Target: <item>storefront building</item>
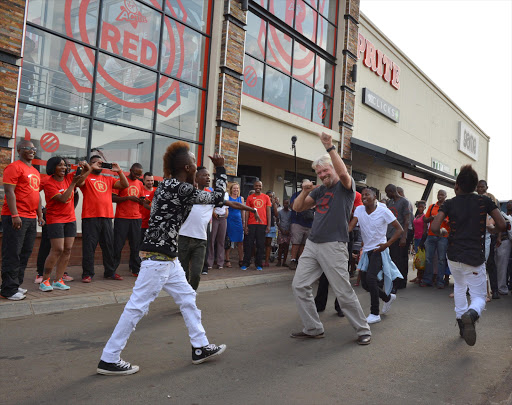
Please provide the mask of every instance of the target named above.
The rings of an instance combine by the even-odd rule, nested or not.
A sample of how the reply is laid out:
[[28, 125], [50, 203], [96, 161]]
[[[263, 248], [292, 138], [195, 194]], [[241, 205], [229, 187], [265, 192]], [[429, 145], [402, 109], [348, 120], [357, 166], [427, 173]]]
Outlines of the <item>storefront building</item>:
[[[0, 121], [0, 178], [6, 165], [18, 157], [14, 154], [16, 139], [31, 139], [38, 149], [37, 162], [43, 174], [46, 159], [59, 154], [75, 163], [96, 153], [119, 164], [126, 172], [135, 161], [157, 176], [162, 176], [162, 157], [166, 147], [177, 139], [189, 142], [200, 163], [209, 164], [207, 156], [217, 151], [225, 155], [228, 174], [242, 184], [243, 195], [248, 193], [256, 177], [262, 180], [264, 189], [273, 189], [280, 198], [290, 197], [296, 180], [317, 179], [310, 163], [324, 152], [317, 133], [330, 132], [359, 186], [373, 186], [382, 192], [388, 182], [403, 186], [409, 199], [432, 198], [432, 187], [452, 188], [458, 167], [471, 162], [482, 178], [486, 178], [489, 137], [359, 11], [359, 0], [15, 0], [0, 3], [4, 18], [0, 32], [0, 96], [3, 105]], [[292, 136], [297, 139], [292, 149]]]

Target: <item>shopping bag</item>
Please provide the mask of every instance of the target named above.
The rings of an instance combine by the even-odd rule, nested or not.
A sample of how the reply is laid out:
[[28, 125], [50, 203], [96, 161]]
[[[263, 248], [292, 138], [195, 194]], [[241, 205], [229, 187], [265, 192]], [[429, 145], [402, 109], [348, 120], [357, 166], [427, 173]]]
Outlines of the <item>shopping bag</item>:
[[424, 270], [425, 268], [425, 263], [426, 259], [425, 254], [425, 249], [423, 248], [419, 248], [414, 258], [414, 267], [418, 270]]

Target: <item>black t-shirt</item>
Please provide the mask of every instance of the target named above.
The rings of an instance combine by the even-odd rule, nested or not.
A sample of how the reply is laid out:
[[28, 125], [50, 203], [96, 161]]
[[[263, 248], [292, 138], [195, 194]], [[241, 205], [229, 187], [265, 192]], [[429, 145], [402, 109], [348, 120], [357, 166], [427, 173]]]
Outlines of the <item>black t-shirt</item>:
[[447, 255], [449, 260], [456, 262], [460, 262], [475, 267], [480, 265], [485, 262], [485, 241], [486, 223], [487, 215], [497, 207], [491, 199], [485, 196], [476, 194], [464, 194], [448, 200], [442, 205], [439, 211], [444, 213], [449, 218], [450, 232], [448, 239], [448, 248]]

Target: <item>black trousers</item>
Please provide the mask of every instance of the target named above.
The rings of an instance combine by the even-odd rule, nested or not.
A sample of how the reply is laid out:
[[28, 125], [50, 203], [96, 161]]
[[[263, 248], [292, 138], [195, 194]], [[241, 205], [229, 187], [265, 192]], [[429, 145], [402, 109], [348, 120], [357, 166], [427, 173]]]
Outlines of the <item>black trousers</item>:
[[[42, 227], [42, 231], [39, 248], [37, 259], [37, 276], [43, 276], [44, 272], [44, 267], [46, 259], [50, 253], [51, 247], [51, 243], [47, 233], [47, 227], [46, 225]], [[46, 222], [46, 214], [44, 211], [43, 218]]]
[[111, 277], [115, 274], [113, 244], [113, 237], [112, 218], [86, 218], [82, 219], [82, 265], [83, 269], [82, 278], [87, 276], [94, 277], [94, 257], [96, 248], [99, 242], [102, 251], [104, 270], [104, 277]]
[[12, 217], [4, 215], [2, 217], [3, 230], [2, 249], [2, 267], [1, 272], [2, 276], [1, 295], [5, 297], [10, 297], [18, 292], [18, 287], [24, 282], [24, 272], [33, 249], [36, 236], [36, 229], [37, 219], [33, 218], [20, 218], [23, 224], [19, 230], [12, 229]]
[[394, 289], [401, 289], [407, 287], [408, 267], [408, 249], [407, 245], [403, 247], [399, 246], [400, 239], [392, 244], [389, 248], [391, 258], [399, 270], [403, 277], [403, 279], [396, 278], [393, 282]]
[[134, 219], [114, 218], [114, 268], [117, 270], [121, 260], [121, 255], [126, 239], [128, 239], [130, 251], [129, 267], [132, 273], [139, 274], [141, 261], [139, 255], [140, 247], [141, 229], [142, 219]]
[[379, 298], [386, 302], [388, 302], [390, 298], [380, 287], [378, 281], [378, 274], [382, 268], [382, 257], [380, 252], [375, 253], [373, 250], [368, 253], [369, 262], [367, 271], [361, 271], [361, 283], [363, 288], [370, 293], [371, 303], [370, 312], [374, 315], [379, 315]]
[[[321, 311], [325, 310], [327, 304], [328, 296], [328, 291], [329, 283], [327, 278], [323, 272], [320, 278], [317, 292], [315, 299], [315, 304], [317, 311]], [[336, 311], [339, 313], [342, 312], [336, 297], [334, 306]]]
[[495, 247], [497, 239], [497, 235], [491, 235], [491, 239], [489, 256], [486, 265], [486, 270], [489, 276], [489, 281], [492, 292], [498, 292], [497, 268], [495, 262]]
[[256, 242], [256, 252], [255, 265], [260, 268], [263, 264], [263, 260], [265, 251], [265, 245], [266, 225], [251, 224], [253, 225], [248, 225], [248, 233], [245, 237], [247, 240], [247, 244], [244, 244], [244, 253], [243, 266], [249, 266], [251, 261], [252, 249], [254, 242]]

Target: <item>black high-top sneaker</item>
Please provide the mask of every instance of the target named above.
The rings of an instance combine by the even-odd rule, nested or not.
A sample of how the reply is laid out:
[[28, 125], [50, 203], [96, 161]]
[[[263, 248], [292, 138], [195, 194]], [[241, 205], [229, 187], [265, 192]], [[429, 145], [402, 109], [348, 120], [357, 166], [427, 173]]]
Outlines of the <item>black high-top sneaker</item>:
[[478, 320], [479, 316], [475, 310], [470, 309], [462, 315], [461, 320], [463, 324], [463, 337], [467, 344], [471, 346], [475, 345], [476, 341], [476, 337], [475, 322]]
[[226, 348], [226, 344], [221, 344], [219, 347], [214, 344], [210, 344], [203, 347], [196, 348], [192, 348], [192, 360], [193, 364], [199, 364], [204, 362], [210, 359], [223, 353]]
[[464, 329], [464, 325], [461, 319], [456, 319], [459, 329], [461, 339], [462, 337], [463, 339]]

